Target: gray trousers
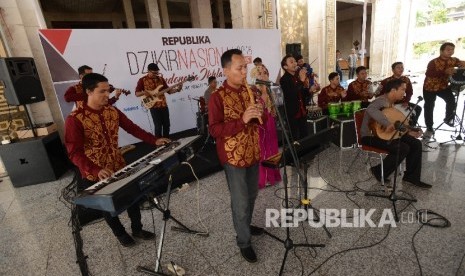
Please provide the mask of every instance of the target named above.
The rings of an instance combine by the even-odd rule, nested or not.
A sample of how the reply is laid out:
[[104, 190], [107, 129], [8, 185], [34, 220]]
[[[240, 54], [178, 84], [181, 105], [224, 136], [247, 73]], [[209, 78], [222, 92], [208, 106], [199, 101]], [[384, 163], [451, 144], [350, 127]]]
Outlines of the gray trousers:
[[258, 191], [258, 163], [248, 168], [239, 168], [228, 164], [224, 164], [224, 169], [230, 193], [232, 215], [234, 227], [237, 235], [236, 239], [238, 247], [243, 248], [251, 246], [251, 239], [250, 226], [253, 214], [254, 206]]

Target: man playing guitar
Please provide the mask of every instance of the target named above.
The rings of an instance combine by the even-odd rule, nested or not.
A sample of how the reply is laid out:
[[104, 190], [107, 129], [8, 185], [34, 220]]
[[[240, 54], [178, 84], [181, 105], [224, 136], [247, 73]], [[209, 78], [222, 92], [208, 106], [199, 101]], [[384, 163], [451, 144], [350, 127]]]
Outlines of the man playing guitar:
[[[371, 146], [388, 151], [389, 153], [383, 161], [384, 165], [384, 176], [389, 176], [402, 161], [406, 158], [406, 171], [404, 172], [403, 181], [417, 186], [423, 188], [431, 188], [431, 185], [421, 181], [422, 151], [422, 143], [417, 138], [421, 136], [421, 132], [411, 130], [401, 137], [392, 141], [384, 140], [374, 135], [369, 126], [373, 120], [384, 128], [386, 132], [394, 132], [396, 127], [382, 111], [383, 109], [391, 107], [398, 101], [403, 100], [407, 86], [405, 82], [401, 79], [395, 79], [388, 82], [385, 87], [386, 93], [379, 97], [369, 105], [365, 112], [361, 128], [361, 144]], [[381, 182], [381, 166], [377, 165], [370, 169], [375, 178]], [[397, 150], [400, 154], [396, 159]]]
[[[182, 89], [182, 85], [176, 85], [169, 87], [164, 79], [159, 72], [159, 68], [157, 64], [151, 63], [147, 66], [148, 72], [145, 76], [139, 79], [135, 91], [136, 96], [139, 97], [145, 96], [148, 97], [154, 96], [149, 92], [162, 85], [161, 90], [166, 90], [166, 93], [170, 94], [178, 92]], [[170, 126], [169, 111], [165, 96], [166, 95], [162, 94], [157, 96], [158, 99], [150, 109], [151, 114], [154, 122], [155, 132], [155, 136], [169, 138]]]

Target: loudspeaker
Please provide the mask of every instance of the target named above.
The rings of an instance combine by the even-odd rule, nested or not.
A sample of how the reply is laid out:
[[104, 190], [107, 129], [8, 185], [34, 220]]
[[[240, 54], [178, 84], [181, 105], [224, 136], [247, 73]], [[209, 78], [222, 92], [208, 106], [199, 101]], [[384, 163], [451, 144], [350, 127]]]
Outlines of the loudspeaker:
[[43, 90], [41, 84], [33, 58], [21, 57], [17, 57], [13, 58], [0, 58], [0, 79], [3, 83], [4, 89], [4, 94], [8, 104], [13, 105], [21, 105], [44, 101], [45, 99]]
[[67, 171], [69, 163], [59, 136], [57, 132], [55, 132], [46, 136], [24, 139], [17, 142], [0, 146], [0, 155], [13, 185], [19, 187], [53, 181], [57, 179]]
[[290, 54], [294, 56], [301, 55], [301, 44], [299, 43], [294, 43], [290, 44], [286, 44], [286, 54]]

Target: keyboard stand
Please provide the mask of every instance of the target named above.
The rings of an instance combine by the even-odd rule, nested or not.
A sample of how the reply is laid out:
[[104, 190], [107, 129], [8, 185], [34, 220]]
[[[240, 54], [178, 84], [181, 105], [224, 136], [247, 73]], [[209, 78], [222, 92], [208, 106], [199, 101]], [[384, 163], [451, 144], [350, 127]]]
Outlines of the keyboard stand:
[[172, 226], [171, 230], [178, 231], [190, 234], [199, 235], [199, 236], [208, 237], [209, 235], [208, 233], [196, 231], [192, 230], [183, 224], [173, 217], [171, 215], [169, 208], [170, 196], [171, 192], [172, 180], [172, 175], [169, 176], [167, 191], [166, 194], [167, 199], [166, 200], [166, 210], [160, 207], [156, 198], [153, 199], [153, 203], [155, 204], [155, 208], [160, 211], [163, 215], [163, 224], [161, 230], [157, 252], [157, 256], [155, 264], [155, 268], [156, 269], [152, 270], [146, 267], [140, 266], [137, 267], [137, 271], [145, 273], [151, 275], [167, 275], [169, 274], [164, 274], [161, 268], [160, 264], [162, 256], [162, 251], [166, 226], [168, 219], [171, 219], [181, 227]]

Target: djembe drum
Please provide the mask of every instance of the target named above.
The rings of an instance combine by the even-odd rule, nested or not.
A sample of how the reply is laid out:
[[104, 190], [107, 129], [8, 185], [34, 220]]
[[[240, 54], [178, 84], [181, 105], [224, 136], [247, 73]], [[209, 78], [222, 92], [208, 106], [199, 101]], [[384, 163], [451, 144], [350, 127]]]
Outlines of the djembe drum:
[[307, 116], [308, 119], [313, 120], [320, 118], [324, 115], [323, 114], [322, 110], [319, 106], [315, 105], [310, 105], [306, 106], [306, 108], [308, 113]]

